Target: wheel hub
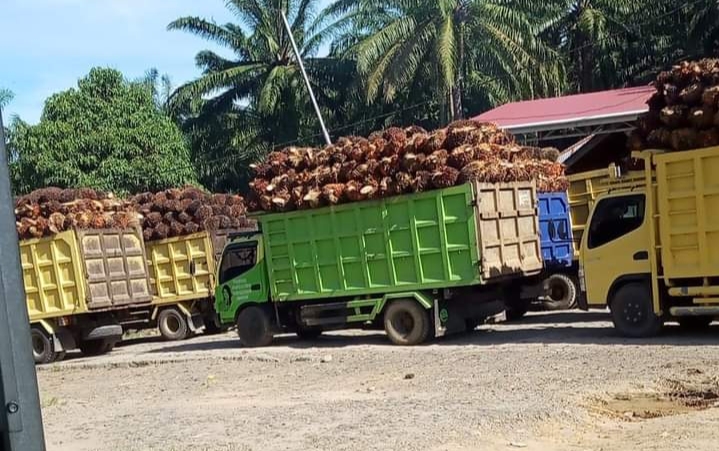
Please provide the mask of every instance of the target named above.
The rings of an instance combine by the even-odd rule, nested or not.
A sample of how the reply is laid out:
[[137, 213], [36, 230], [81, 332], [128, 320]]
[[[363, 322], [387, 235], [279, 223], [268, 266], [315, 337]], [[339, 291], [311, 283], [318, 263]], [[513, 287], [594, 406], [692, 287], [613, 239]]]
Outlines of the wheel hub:
[[412, 316], [409, 312], [404, 311], [404, 312], [397, 313], [395, 317], [392, 322], [394, 328], [400, 335], [406, 336], [411, 333], [414, 328], [414, 320]]
[[167, 329], [173, 333], [177, 333], [178, 332], [180, 328], [180, 323], [179, 321], [176, 317], [170, 316], [166, 319], [166, 323]]
[[626, 321], [630, 323], [635, 324], [640, 323], [644, 318], [644, 313], [640, 302], [629, 302], [623, 310], [624, 316]]

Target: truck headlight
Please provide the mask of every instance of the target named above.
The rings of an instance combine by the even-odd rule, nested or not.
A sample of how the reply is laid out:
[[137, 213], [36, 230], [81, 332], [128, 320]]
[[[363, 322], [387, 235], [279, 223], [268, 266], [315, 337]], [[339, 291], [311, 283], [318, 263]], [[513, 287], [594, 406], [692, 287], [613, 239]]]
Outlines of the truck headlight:
[[580, 264], [578, 271], [578, 275], [580, 287], [581, 292], [586, 292], [586, 283], [584, 270], [582, 265]]

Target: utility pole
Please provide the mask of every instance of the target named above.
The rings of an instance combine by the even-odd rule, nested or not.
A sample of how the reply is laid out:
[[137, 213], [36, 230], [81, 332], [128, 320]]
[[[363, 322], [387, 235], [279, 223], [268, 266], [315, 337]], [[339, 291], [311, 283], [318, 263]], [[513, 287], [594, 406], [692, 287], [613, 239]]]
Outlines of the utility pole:
[[25, 298], [14, 212], [2, 114], [0, 108], [0, 451], [45, 451], [45, 446], [37, 381], [32, 352], [29, 321]]
[[312, 89], [307, 75], [304, 66], [302, 59], [293, 36], [290, 24], [289, 23], [283, 10], [279, 11], [290, 41], [304, 80], [321, 127], [324, 138], [327, 145], [331, 145], [331, 140], [322, 117], [320, 110]]

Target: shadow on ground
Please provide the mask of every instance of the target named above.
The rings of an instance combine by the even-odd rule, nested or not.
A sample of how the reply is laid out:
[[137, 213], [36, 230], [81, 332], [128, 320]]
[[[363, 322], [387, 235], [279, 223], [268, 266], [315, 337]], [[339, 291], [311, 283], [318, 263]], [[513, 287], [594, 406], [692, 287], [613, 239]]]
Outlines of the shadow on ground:
[[[719, 322], [704, 330], [686, 330], [672, 324], [667, 324], [662, 334], [656, 337], [645, 339], [627, 339], [618, 336], [611, 325], [608, 313], [602, 312], [559, 312], [526, 316], [520, 321], [481, 326], [472, 332], [454, 335], [432, 340], [424, 346], [456, 346], [461, 345], [484, 346], [508, 345], [513, 343], [532, 344], [638, 345], [657, 346], [671, 345], [682, 346], [719, 345]], [[276, 337], [272, 346], [302, 349], [340, 348], [365, 345], [380, 346], [393, 346], [381, 331], [369, 331], [354, 335], [339, 331], [325, 333], [320, 338], [309, 340], [301, 340], [294, 335], [281, 335]], [[242, 347], [235, 333], [228, 333], [218, 340], [208, 341], [190, 340], [183, 342], [168, 342], [166, 346], [149, 351], [151, 353], [173, 353], [230, 349]]]

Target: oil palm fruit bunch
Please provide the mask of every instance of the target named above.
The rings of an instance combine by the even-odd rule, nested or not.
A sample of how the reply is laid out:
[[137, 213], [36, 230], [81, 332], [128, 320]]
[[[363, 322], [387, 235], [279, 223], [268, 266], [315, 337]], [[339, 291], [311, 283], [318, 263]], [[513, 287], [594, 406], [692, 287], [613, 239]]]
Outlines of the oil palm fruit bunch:
[[502, 182], [534, 180], [544, 189], [561, 190], [567, 185], [563, 166], [557, 162], [559, 150], [551, 148], [524, 147], [517, 144], [513, 136], [492, 124], [468, 120], [451, 123], [446, 129], [429, 132], [418, 126], [404, 128], [394, 127], [372, 133], [367, 137], [350, 136], [338, 138], [333, 144], [321, 148], [289, 147], [272, 152], [262, 161], [251, 166], [255, 173], [247, 200], [248, 209], [252, 211], [287, 211], [299, 209], [308, 209], [450, 187], [469, 181]]
[[[140, 214], [144, 240], [150, 241], [192, 234], [204, 230], [237, 230], [254, 229], [257, 225], [246, 217], [247, 211], [243, 197], [237, 195], [220, 193], [211, 194], [191, 185], [180, 189], [170, 189], [154, 193], [148, 192], [135, 195], [128, 200], [135, 212]], [[273, 173], [279, 169], [270, 165], [264, 169]], [[286, 165], [290, 158], [286, 158], [282, 163]]]
[[59, 233], [73, 228], [84, 229], [102, 229], [117, 228], [124, 229], [138, 226], [140, 218], [137, 213], [127, 201], [115, 198], [112, 194], [86, 188], [80, 189], [63, 189], [55, 187], [48, 187], [33, 191], [26, 195], [20, 196], [15, 199], [15, 206], [16, 228], [20, 239], [39, 238]]
[[701, 147], [719, 146], [719, 59], [707, 58], [697, 61], [686, 61], [658, 74], [653, 84], [656, 90], [648, 102], [649, 111], [637, 120], [637, 129], [629, 136], [628, 145], [630, 150], [641, 150], [647, 148], [668, 149], [678, 151]]

